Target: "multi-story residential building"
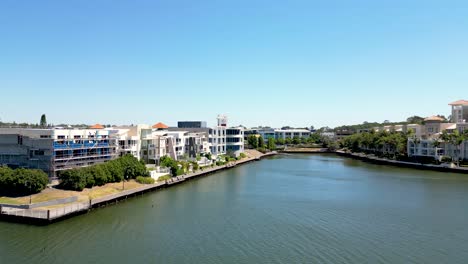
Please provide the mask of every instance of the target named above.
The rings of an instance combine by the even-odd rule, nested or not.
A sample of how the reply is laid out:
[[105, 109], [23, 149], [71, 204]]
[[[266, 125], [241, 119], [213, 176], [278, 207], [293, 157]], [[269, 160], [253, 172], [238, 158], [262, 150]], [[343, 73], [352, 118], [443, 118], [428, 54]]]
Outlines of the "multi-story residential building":
[[453, 123], [446, 122], [445, 119], [438, 116], [433, 116], [426, 118], [420, 134], [416, 133], [415, 137], [408, 139], [408, 156], [420, 156], [433, 157], [438, 160], [440, 160], [442, 156], [449, 156], [455, 159], [468, 160], [468, 141], [464, 141], [458, 147], [449, 142], [445, 142], [441, 140], [440, 136], [443, 131], [446, 131], [450, 134], [457, 130], [461, 133], [468, 129], [468, 124], [466, 121], [468, 118], [468, 101], [464, 100], [460, 100], [449, 104], [452, 106], [452, 115], [451, 120]]
[[430, 116], [432, 117], [425, 118], [424, 121], [424, 126], [425, 130], [423, 136], [429, 138], [436, 134], [440, 133], [448, 128], [454, 124], [445, 122], [445, 119], [438, 116]]
[[244, 131], [245, 138], [246, 140], [249, 135], [257, 135], [263, 138], [265, 142], [270, 138], [276, 139], [275, 130], [275, 129], [268, 127], [256, 127], [258, 128], [254, 128], [248, 129]]
[[289, 138], [292, 139], [296, 137], [301, 138], [306, 137], [310, 137], [311, 133], [309, 130], [305, 129], [278, 129], [274, 131], [275, 133], [275, 138], [277, 139], [282, 138], [280, 139], [285, 139]]
[[226, 149], [227, 154], [230, 154], [237, 157], [242, 153], [244, 152], [244, 128], [242, 127], [231, 127], [233, 128], [228, 128], [226, 131]]
[[441, 157], [445, 154], [445, 150], [444, 147], [436, 145], [435, 143], [436, 139], [415, 139], [410, 138], [408, 141], [407, 148], [407, 152], [409, 157], [431, 157], [439, 161]]
[[112, 133], [101, 126], [93, 126], [93, 129], [34, 129], [12, 128], [0, 128], [0, 164], [7, 165], [13, 167], [33, 168], [40, 169], [48, 173], [49, 177], [54, 177], [58, 171], [74, 168], [82, 167], [105, 162], [112, 159], [116, 156], [116, 141]]
[[217, 126], [209, 129], [209, 143], [211, 144], [210, 151], [214, 156], [226, 154], [226, 137], [227, 121], [227, 117], [223, 115], [218, 115], [217, 120]]
[[122, 156], [126, 154], [130, 154], [139, 159], [141, 159], [141, 144], [142, 134], [144, 130], [151, 130], [151, 127], [149, 125], [142, 124], [134, 126], [121, 126], [119, 127], [105, 128], [113, 135], [117, 142], [117, 147], [116, 151], [119, 156]]
[[467, 123], [468, 121], [468, 101], [466, 100], [459, 100], [448, 104], [452, 107], [451, 122], [456, 123]]

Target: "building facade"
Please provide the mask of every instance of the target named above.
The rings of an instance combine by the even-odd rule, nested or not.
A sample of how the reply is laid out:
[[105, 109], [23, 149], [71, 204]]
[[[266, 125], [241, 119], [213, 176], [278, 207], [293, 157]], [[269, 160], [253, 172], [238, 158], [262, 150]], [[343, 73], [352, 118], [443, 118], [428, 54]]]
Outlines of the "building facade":
[[88, 166], [105, 162], [110, 160], [116, 157], [117, 144], [115, 139], [112, 134], [108, 130], [98, 129], [34, 129], [12, 128], [0, 128], [0, 165], [6, 165], [14, 168], [17, 167], [43, 170], [51, 177], [56, 176], [57, 172], [63, 170]]

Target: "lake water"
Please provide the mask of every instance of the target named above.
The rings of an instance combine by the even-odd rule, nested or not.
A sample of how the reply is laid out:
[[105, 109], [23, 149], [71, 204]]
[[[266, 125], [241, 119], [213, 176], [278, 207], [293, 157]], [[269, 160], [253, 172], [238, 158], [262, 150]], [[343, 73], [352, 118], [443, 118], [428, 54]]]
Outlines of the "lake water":
[[0, 222], [0, 263], [254, 263], [468, 263], [468, 175], [423, 171], [370, 164], [333, 155], [282, 155], [252, 163], [128, 200], [117, 204], [47, 226], [37, 226]]

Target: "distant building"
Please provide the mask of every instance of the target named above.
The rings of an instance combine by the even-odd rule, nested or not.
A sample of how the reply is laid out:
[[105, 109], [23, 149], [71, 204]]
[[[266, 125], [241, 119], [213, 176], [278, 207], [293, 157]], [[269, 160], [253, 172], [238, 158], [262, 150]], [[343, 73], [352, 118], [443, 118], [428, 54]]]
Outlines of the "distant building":
[[459, 100], [449, 104], [452, 108], [451, 122], [456, 123], [467, 123], [468, 121], [468, 101], [466, 100]]
[[310, 137], [311, 133], [309, 130], [305, 129], [277, 129], [279, 130], [274, 130], [275, 134], [275, 138], [277, 139], [282, 138], [280, 139], [285, 139], [289, 138], [292, 139], [296, 137], [301, 138], [306, 137]]
[[204, 121], [179, 121], [177, 127], [180, 128], [205, 128], [207, 127], [207, 123]]

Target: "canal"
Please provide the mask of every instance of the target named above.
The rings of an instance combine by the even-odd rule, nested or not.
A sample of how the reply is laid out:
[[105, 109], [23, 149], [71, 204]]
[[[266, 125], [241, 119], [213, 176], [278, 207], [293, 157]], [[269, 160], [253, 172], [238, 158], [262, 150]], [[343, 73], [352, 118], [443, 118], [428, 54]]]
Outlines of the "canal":
[[101, 209], [47, 226], [37, 226], [0, 222], [0, 263], [254, 263], [466, 263], [468, 259], [468, 175], [423, 171], [370, 164], [333, 155], [298, 155], [280, 155], [225, 171], [141, 196]]

